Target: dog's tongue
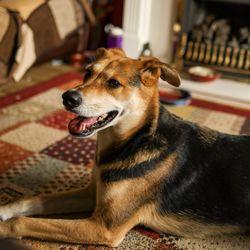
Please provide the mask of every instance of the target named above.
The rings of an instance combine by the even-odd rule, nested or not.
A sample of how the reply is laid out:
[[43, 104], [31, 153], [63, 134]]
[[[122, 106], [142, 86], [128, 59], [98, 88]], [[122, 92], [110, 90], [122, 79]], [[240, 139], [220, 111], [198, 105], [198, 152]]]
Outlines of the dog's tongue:
[[98, 117], [81, 117], [79, 116], [74, 119], [70, 121], [68, 127], [71, 132], [76, 133], [78, 134], [83, 132], [85, 130], [89, 128], [90, 128], [91, 125], [97, 122]]

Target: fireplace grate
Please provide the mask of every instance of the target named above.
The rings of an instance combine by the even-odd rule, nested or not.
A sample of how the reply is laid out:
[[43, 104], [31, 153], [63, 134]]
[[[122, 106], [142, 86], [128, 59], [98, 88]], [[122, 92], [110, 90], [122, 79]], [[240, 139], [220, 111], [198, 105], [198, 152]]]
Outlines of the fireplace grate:
[[249, 80], [250, 71], [250, 50], [246, 48], [235, 47], [229, 46], [223, 46], [211, 43], [199, 42], [192, 41], [187, 39], [188, 37], [186, 33], [182, 35], [181, 49], [180, 51], [184, 67], [185, 66], [196, 65], [198, 64], [207, 66], [211, 66], [221, 72], [225, 75], [230, 77], [244, 78]]
[[250, 14], [250, 4], [249, 0], [184, 0], [176, 20], [181, 26], [181, 40], [176, 39], [176, 43], [180, 49], [176, 59], [179, 66], [201, 65], [211, 67], [221, 72], [223, 76], [227, 76], [232, 78], [236, 78], [250, 83]]

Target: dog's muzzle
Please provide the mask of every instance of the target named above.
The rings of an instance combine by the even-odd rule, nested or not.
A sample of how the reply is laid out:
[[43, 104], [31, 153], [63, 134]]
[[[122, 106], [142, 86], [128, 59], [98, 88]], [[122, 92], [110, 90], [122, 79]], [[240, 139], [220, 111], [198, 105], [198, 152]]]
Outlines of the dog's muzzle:
[[77, 114], [78, 116], [71, 120], [68, 125], [69, 131], [72, 135], [79, 137], [84, 137], [88, 136], [92, 134], [96, 131], [101, 129], [105, 127], [110, 123], [118, 116], [119, 112], [118, 110], [112, 110], [98, 115], [90, 116], [85, 116], [79, 115], [78, 108], [79, 106], [83, 104], [83, 101], [80, 92], [79, 92], [75, 90], [70, 90], [62, 94], [62, 96], [64, 105], [67, 110]]
[[82, 100], [81, 96], [79, 92], [75, 90], [70, 90], [62, 94], [63, 102], [64, 106], [69, 110], [77, 107], [81, 105], [82, 101]]

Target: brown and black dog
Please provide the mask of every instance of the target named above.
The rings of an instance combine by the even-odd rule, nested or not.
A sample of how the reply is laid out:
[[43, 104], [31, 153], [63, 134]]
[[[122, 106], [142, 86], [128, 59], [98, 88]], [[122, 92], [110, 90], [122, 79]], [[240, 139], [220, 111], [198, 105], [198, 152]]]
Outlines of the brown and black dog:
[[[3, 220], [0, 224], [0, 235], [4, 237], [31, 237], [59, 241], [89, 244], [102, 244], [117, 247], [128, 231], [136, 225], [142, 224], [155, 230], [188, 237], [203, 237], [215, 234], [236, 233], [249, 229], [250, 223], [250, 136], [236, 136], [223, 134], [184, 120], [170, 113], [160, 104], [157, 84], [159, 77], [173, 85], [179, 86], [180, 80], [176, 71], [168, 65], [152, 57], [136, 60], [128, 58], [121, 49], [98, 49], [96, 61], [86, 69], [84, 84], [63, 94], [63, 102], [67, 110], [79, 115], [69, 123], [69, 132], [78, 137], [86, 137], [98, 132], [95, 166], [91, 185], [87, 189], [52, 195], [27, 198], [0, 208], [0, 215]], [[62, 213], [78, 211], [94, 211], [88, 219], [66, 220], [24, 217], [27, 215]]]

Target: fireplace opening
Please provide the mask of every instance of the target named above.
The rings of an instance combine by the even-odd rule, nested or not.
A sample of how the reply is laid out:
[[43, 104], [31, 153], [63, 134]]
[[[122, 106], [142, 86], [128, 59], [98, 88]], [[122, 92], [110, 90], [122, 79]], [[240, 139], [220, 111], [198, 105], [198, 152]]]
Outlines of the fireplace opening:
[[182, 64], [183, 68], [195, 65], [204, 65], [209, 66], [221, 72], [226, 77], [234, 78], [249, 82], [250, 58], [250, 1], [246, 0], [186, 0], [183, 6], [182, 29], [182, 35], [178, 59]]

